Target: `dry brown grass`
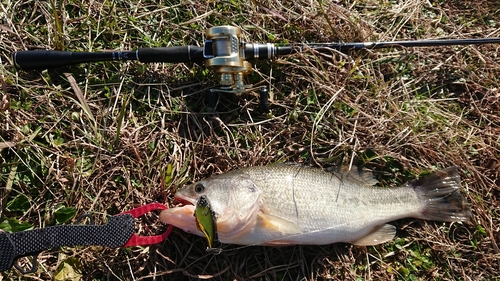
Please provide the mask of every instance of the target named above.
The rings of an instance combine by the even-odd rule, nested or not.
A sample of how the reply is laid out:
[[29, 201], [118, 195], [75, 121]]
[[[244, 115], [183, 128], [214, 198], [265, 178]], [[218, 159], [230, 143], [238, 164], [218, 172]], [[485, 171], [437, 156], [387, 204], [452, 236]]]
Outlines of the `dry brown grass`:
[[[0, 190], [2, 218], [17, 218], [38, 228], [54, 224], [54, 212], [60, 205], [77, 207], [77, 215], [88, 212], [95, 215], [97, 223], [105, 223], [106, 216], [154, 201], [172, 204], [173, 192], [183, 184], [245, 166], [262, 165], [279, 161], [293, 161], [316, 166], [328, 166], [341, 163], [362, 164], [374, 170], [383, 185], [396, 185], [427, 171], [454, 165], [459, 167], [463, 180], [463, 190], [471, 204], [473, 219], [470, 223], [437, 223], [410, 219], [396, 222], [398, 237], [395, 241], [374, 247], [361, 248], [343, 244], [278, 248], [227, 246], [220, 256], [207, 255], [205, 241], [176, 229], [165, 243], [145, 248], [105, 249], [95, 247], [55, 249], [40, 254], [41, 267], [36, 274], [22, 277], [14, 269], [0, 274], [0, 279], [49, 279], [68, 256], [77, 258], [83, 279], [158, 280], [203, 279], [232, 280], [498, 280], [500, 276], [499, 223], [500, 207], [500, 79], [499, 45], [417, 48], [323, 54], [312, 51], [255, 64], [256, 73], [250, 80], [272, 86], [271, 116], [257, 114], [257, 99], [252, 95], [221, 95], [216, 113], [211, 111], [207, 97], [208, 88], [215, 84], [214, 74], [205, 74], [203, 66], [179, 64], [99, 63], [42, 72], [16, 71], [11, 65], [12, 52], [35, 47], [79, 51], [201, 44], [204, 30], [212, 26], [230, 24], [242, 27], [246, 41], [265, 42], [312, 42], [420, 39], [449, 37], [454, 38], [500, 36], [500, 4], [496, 1], [385, 1], [284, 1], [211, 1], [206, 4], [194, 1], [136, 2], [61, 1], [55, 5], [63, 29], [57, 30], [52, 5], [38, 1], [5, 1], [0, 5], [1, 90], [0, 95]], [[144, 236], [165, 230], [153, 214], [137, 221], [138, 232]], [[19, 194], [26, 194], [30, 204], [26, 212], [9, 212], [5, 205]], [[167, 174], [168, 164], [173, 166], [171, 182]], [[77, 81], [72, 88], [65, 72]], [[124, 111], [123, 123], [119, 125], [121, 107]]]

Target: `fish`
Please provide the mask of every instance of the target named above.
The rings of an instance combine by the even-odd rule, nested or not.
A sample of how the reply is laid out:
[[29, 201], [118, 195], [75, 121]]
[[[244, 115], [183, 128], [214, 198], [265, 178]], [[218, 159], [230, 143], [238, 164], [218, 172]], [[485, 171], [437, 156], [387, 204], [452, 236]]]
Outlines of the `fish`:
[[461, 179], [456, 166], [437, 171], [397, 187], [386, 187], [374, 186], [377, 182], [370, 171], [355, 168], [349, 169], [343, 167], [329, 171], [324, 169], [292, 164], [273, 164], [265, 166], [248, 167], [213, 176], [178, 189], [173, 198], [182, 205], [161, 211], [159, 218], [163, 223], [173, 225], [187, 232], [204, 237], [198, 226], [194, 215], [196, 202], [202, 196], [208, 198], [216, 218], [216, 225], [219, 242], [226, 244], [277, 246], [300, 245], [322, 245], [336, 243], [347, 243], [363, 246], [382, 244], [393, 239], [396, 234], [396, 227], [387, 222], [409, 217], [427, 220], [450, 222], [461, 222], [468, 221], [471, 215], [467, 201], [460, 192]]

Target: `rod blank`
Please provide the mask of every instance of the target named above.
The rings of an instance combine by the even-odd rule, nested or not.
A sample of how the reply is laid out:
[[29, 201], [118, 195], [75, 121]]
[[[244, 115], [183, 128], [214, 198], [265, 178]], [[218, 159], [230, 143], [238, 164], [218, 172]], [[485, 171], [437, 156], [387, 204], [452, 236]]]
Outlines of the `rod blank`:
[[500, 37], [493, 37], [491, 38], [483, 38], [461, 39], [444, 39], [424, 40], [402, 41], [376, 42], [368, 42], [346, 43], [320, 44], [313, 44], [312, 47], [325, 47], [339, 50], [340, 51], [356, 50], [367, 49], [377, 49], [393, 47], [422, 47], [441, 46], [464, 45], [492, 44], [500, 43]]

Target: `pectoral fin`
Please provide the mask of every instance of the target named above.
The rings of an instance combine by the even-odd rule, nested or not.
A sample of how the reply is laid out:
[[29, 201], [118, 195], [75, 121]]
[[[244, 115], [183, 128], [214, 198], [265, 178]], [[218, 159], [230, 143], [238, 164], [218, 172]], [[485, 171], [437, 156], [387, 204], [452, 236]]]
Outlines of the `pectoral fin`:
[[276, 232], [280, 232], [289, 235], [302, 233], [302, 228], [296, 224], [287, 220], [271, 215], [267, 215], [260, 212], [257, 216], [257, 221], [258, 227], [266, 228], [270, 231]]
[[388, 224], [384, 224], [386, 225], [379, 226], [367, 235], [361, 238], [354, 242], [352, 242], [352, 244], [362, 246], [369, 246], [374, 245], [381, 244], [388, 241], [393, 239], [396, 233], [396, 229], [395, 226]]

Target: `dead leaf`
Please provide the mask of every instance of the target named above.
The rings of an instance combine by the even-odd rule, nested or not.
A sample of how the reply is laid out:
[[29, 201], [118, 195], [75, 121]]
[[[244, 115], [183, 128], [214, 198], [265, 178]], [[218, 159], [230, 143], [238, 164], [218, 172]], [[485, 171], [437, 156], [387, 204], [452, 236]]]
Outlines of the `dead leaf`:
[[0, 142], [0, 152], [3, 149], [13, 147], [15, 146], [15, 143], [13, 142], [8, 141], [10, 142]]

